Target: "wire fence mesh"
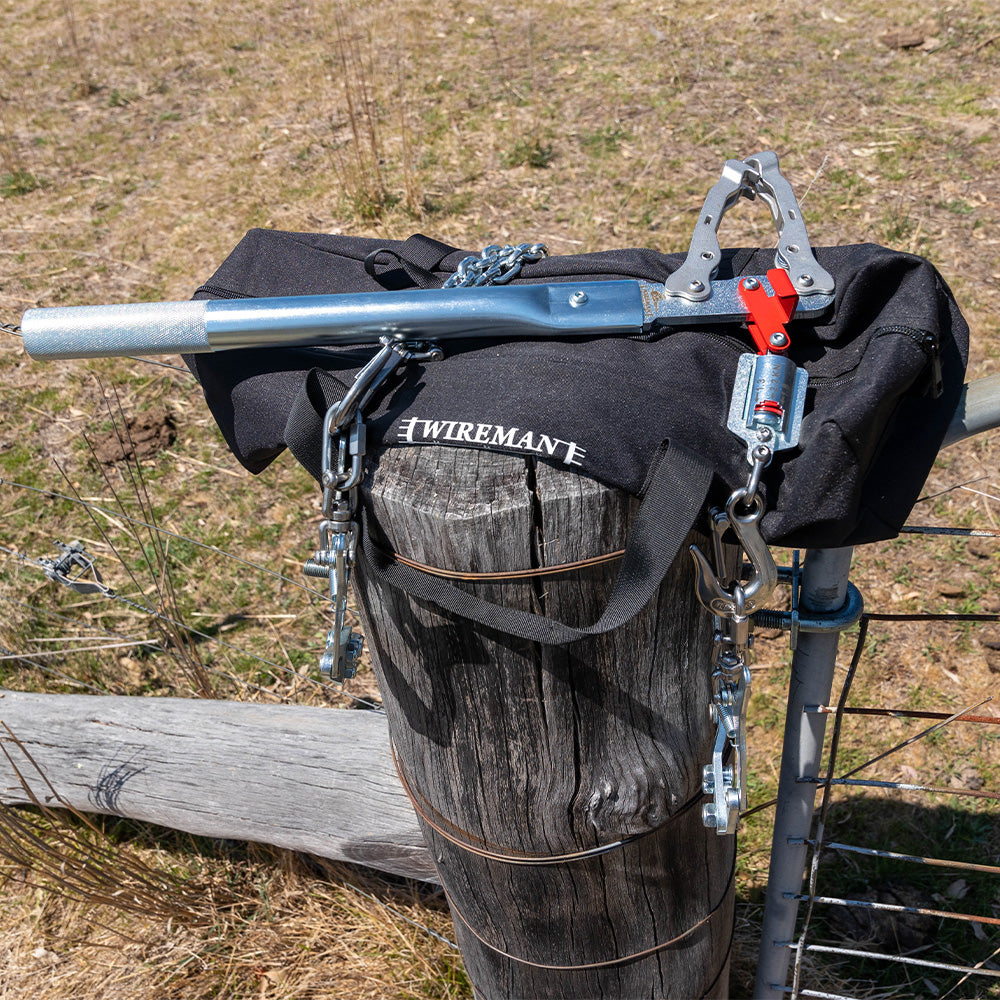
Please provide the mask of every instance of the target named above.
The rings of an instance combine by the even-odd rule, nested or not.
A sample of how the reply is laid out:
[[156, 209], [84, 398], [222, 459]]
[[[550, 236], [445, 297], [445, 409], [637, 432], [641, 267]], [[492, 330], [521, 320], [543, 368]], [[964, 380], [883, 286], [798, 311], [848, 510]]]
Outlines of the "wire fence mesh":
[[[997, 614], [956, 615], [866, 614], [860, 622], [854, 654], [834, 704], [810, 706], [806, 711], [834, 716], [823, 773], [799, 775], [799, 781], [817, 785], [822, 794], [811, 837], [791, 840], [789, 847], [806, 845], [809, 855], [808, 876], [802, 892], [783, 895], [802, 904], [796, 936], [783, 944], [793, 953], [791, 982], [782, 990], [794, 997], [991, 997], [1000, 996], [1000, 862], [1000, 798], [994, 778], [1000, 744], [1000, 716], [991, 715], [992, 695], [956, 711], [932, 711], [892, 706], [859, 705], [851, 703], [873, 621], [886, 631], [917, 622], [936, 629], [952, 629], [959, 623], [997, 622]], [[851, 972], [839, 978], [852, 984], [852, 993], [817, 990], [831, 967]], [[948, 782], [927, 781], [927, 774], [947, 774]]]

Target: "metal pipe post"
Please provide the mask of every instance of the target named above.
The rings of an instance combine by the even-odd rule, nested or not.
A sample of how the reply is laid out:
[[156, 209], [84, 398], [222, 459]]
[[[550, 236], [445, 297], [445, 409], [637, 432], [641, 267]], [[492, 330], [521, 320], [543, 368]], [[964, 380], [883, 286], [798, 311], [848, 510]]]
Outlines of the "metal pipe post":
[[[827, 715], [804, 713], [804, 707], [828, 704], [835, 670], [839, 632], [825, 633], [800, 633], [793, 658], [770, 865], [754, 999], [775, 1000], [786, 995], [784, 991], [792, 952], [786, 945], [794, 936], [798, 901], [786, 898], [785, 893], [801, 893], [807, 857], [807, 845], [789, 841], [809, 838], [818, 785], [798, 782], [800, 775], [817, 775], [822, 753]], [[800, 603], [803, 611], [836, 611], [845, 604], [852, 547], [831, 549], [813, 549], [806, 552]]]

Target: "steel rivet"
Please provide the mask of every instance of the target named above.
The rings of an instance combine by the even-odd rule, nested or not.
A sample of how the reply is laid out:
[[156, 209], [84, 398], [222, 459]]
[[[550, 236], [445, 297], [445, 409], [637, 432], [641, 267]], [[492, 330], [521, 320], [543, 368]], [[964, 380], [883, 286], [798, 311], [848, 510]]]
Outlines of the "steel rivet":
[[578, 290], [571, 295], [569, 299], [570, 306], [579, 307], [585, 304], [589, 300], [587, 295], [583, 290]]
[[743, 287], [748, 290], [755, 290], [760, 287], [760, 283], [757, 279], [752, 277], [747, 277], [743, 282]]
[[776, 348], [781, 348], [787, 346], [788, 342], [788, 339], [786, 334], [780, 331], [776, 331], [769, 336], [769, 343]]
[[797, 283], [805, 287], [810, 287], [814, 284], [814, 280], [811, 275], [806, 274], [800, 274], [797, 279]]
[[698, 292], [703, 291], [705, 286], [699, 279], [694, 279], [690, 281], [688, 286], [690, 290], [694, 292]]

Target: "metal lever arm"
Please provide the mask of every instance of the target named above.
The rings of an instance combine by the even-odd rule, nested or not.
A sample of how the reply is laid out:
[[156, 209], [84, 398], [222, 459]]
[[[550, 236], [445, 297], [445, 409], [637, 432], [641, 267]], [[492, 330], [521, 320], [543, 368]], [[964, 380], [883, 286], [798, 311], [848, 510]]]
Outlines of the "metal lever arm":
[[[533, 338], [634, 336], [663, 327], [746, 321], [747, 312], [736, 278], [714, 282], [711, 301], [701, 303], [667, 294], [659, 283], [636, 280], [575, 282], [513, 286], [403, 290], [367, 293], [186, 302], [45, 308], [28, 310], [22, 319], [23, 345], [36, 360], [210, 352], [243, 348], [378, 343], [385, 336], [396, 342], [499, 337]], [[800, 296], [795, 314], [798, 319], [820, 314], [833, 302], [832, 294]]]
[[665, 288], [666, 294], [697, 302], [707, 300], [712, 294], [711, 283], [721, 261], [721, 250], [717, 234], [722, 217], [741, 197], [754, 198], [756, 194], [755, 182], [758, 177], [757, 168], [744, 161], [732, 159], [725, 163], [720, 179], [709, 191], [694, 231], [687, 256], [682, 266], [666, 279]]
[[775, 256], [775, 264], [787, 271], [797, 292], [801, 295], [818, 294], [833, 294], [835, 287], [834, 278], [815, 260], [797, 199], [789, 182], [780, 171], [778, 158], [774, 152], [765, 151], [748, 158], [746, 162], [757, 170], [756, 192], [769, 207], [779, 235], [779, 241]]
[[801, 296], [832, 295], [835, 287], [834, 278], [815, 260], [798, 203], [791, 186], [781, 173], [777, 154], [766, 150], [745, 159], [727, 161], [719, 181], [709, 191], [693, 235], [687, 256], [681, 267], [668, 278], [665, 284], [666, 294], [695, 302], [704, 302], [713, 296], [712, 282], [722, 259], [717, 233], [723, 214], [743, 196], [751, 200], [759, 196], [768, 206], [778, 233], [778, 247], [775, 254], [775, 265], [788, 272], [797, 293]]

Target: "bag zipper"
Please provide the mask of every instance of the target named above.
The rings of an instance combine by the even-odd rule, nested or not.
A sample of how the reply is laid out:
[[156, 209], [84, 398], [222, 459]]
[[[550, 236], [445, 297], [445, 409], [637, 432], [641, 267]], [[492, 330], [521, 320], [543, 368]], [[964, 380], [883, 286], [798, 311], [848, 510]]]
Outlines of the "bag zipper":
[[928, 390], [932, 398], [939, 399], [943, 393], [943, 375], [939, 340], [936, 334], [926, 331], [904, 326], [891, 326], [878, 329], [875, 336], [880, 337], [884, 335], [897, 334], [908, 337], [921, 349], [930, 365], [929, 383]]
[[199, 288], [198, 292], [208, 293], [212, 298], [227, 299], [238, 299], [248, 297], [244, 294], [241, 294], [230, 289], [222, 286], [206, 283]]

